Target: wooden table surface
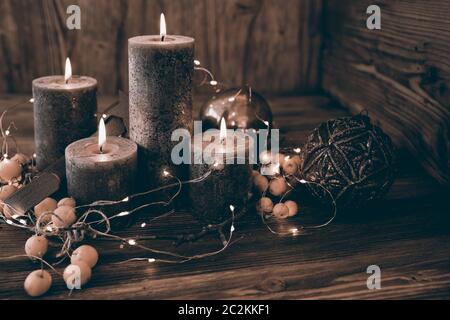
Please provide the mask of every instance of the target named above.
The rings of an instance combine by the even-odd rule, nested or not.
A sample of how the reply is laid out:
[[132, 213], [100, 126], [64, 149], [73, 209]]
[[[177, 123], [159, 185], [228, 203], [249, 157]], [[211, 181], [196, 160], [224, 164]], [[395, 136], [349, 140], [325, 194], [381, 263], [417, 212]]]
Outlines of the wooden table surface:
[[[120, 249], [120, 243], [100, 240], [94, 242], [101, 255], [100, 263], [94, 270], [92, 280], [86, 288], [70, 295], [60, 277], [53, 272], [54, 286], [44, 298], [57, 299], [389, 299], [450, 298], [450, 218], [445, 197], [449, 193], [436, 185], [412, 165], [407, 169], [403, 168], [387, 199], [369, 208], [352, 213], [341, 211], [336, 222], [327, 228], [296, 237], [282, 238], [270, 233], [255, 214], [249, 214], [236, 223], [236, 242], [221, 254], [205, 259], [182, 264], [151, 264], [147, 262], [117, 263], [129, 258], [148, 256], [138, 250]], [[270, 99], [277, 124], [281, 128], [287, 145], [300, 145], [310, 131], [322, 121], [347, 114], [345, 110], [338, 107], [326, 97], [276, 97]], [[30, 236], [27, 232], [2, 224], [0, 230], [0, 299], [26, 299], [22, 284], [28, 273], [40, 267], [25, 258], [1, 260], [6, 257], [22, 254], [25, 241]], [[22, 152], [33, 154], [33, 122], [32, 107], [27, 96], [0, 96], [0, 110], [19, 103], [7, 119], [14, 121], [18, 130], [14, 132]], [[136, 227], [120, 232], [124, 236], [135, 236], [140, 231], [140, 237], [157, 233], [177, 234], [198, 228], [186, 214], [178, 214], [173, 217], [157, 224], [149, 230], [143, 231]], [[173, 249], [179, 252], [200, 253], [221, 247], [216, 237], [208, 237]], [[368, 290], [366, 284], [367, 277], [366, 268], [371, 265], [381, 266], [381, 290]], [[101, 109], [114, 101], [113, 97], [100, 99]], [[170, 249], [169, 243], [157, 242], [156, 247]]]

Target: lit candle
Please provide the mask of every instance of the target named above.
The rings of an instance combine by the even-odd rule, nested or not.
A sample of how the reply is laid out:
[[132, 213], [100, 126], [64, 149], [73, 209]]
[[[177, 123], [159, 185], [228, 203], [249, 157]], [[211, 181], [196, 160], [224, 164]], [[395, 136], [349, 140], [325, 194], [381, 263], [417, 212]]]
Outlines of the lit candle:
[[137, 167], [137, 145], [130, 140], [119, 137], [107, 137], [103, 117], [100, 121], [98, 138], [94, 137], [83, 139], [75, 142], [68, 146], [65, 153], [66, 161], [66, 171], [68, 192], [70, 196], [74, 198], [78, 204], [88, 204], [98, 200], [109, 200], [118, 201], [133, 193], [136, 179]]
[[[202, 182], [192, 184], [190, 187], [190, 199], [194, 215], [200, 220], [209, 223], [220, 223], [230, 218], [230, 212], [229, 208], [231, 204], [236, 208], [237, 212], [245, 209], [248, 199], [249, 192], [251, 187], [251, 167], [248, 156], [253, 147], [253, 144], [249, 137], [242, 132], [234, 132], [232, 135], [227, 133], [226, 121], [222, 118], [220, 133], [218, 137], [220, 142], [215, 150], [211, 150], [211, 144], [217, 137], [217, 130], [204, 132], [203, 136], [197, 135], [194, 138], [193, 149], [193, 163], [190, 167], [191, 180], [201, 177], [211, 170], [211, 174]], [[244, 164], [240, 164], [239, 160], [244, 160]], [[209, 150], [213, 151], [209, 155]]]
[[36, 162], [38, 169], [42, 170], [54, 163], [64, 155], [65, 148], [71, 143], [82, 138], [88, 137], [95, 132], [96, 128], [97, 96], [97, 81], [93, 78], [82, 76], [73, 76], [71, 64], [69, 59], [66, 59], [65, 76], [50, 76], [37, 79], [33, 81], [34, 118], [35, 130]]
[[174, 35], [167, 35], [164, 15], [161, 15], [159, 35], [140, 36], [129, 39], [129, 58], [130, 138], [139, 145], [139, 156], [140, 172], [150, 178], [146, 180], [160, 186], [161, 172], [162, 168], [169, 168], [172, 174], [182, 179], [187, 176], [187, 168], [183, 166], [175, 166], [171, 160], [171, 149], [178, 143], [170, 141], [173, 130], [183, 128], [192, 132], [192, 79], [194, 67], [194, 39], [189, 37]]

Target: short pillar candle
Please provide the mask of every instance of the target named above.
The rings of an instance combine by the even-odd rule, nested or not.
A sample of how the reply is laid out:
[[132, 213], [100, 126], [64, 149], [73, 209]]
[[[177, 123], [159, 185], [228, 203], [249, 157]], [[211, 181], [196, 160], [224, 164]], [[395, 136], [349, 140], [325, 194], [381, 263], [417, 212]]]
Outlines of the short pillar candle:
[[77, 141], [68, 146], [65, 153], [66, 163], [66, 170], [68, 193], [72, 197], [80, 204], [85, 205], [100, 200], [120, 201], [133, 193], [135, 185], [137, 172], [137, 145], [130, 140], [119, 137], [107, 137], [104, 143], [100, 142], [99, 139], [93, 137]]

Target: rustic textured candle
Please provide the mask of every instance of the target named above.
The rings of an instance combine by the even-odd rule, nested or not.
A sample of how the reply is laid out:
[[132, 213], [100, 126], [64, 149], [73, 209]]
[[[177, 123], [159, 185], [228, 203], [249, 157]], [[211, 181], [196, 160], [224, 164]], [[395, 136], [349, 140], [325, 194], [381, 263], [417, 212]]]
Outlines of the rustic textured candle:
[[108, 137], [102, 147], [101, 152], [97, 138], [94, 137], [80, 140], [73, 143], [67, 147], [65, 155], [66, 159], [66, 171], [68, 191], [69, 195], [75, 199], [79, 205], [88, 204], [98, 200], [112, 200], [116, 201], [121, 200], [133, 193], [136, 180], [137, 166], [137, 146], [133, 141], [118, 137]]
[[[245, 210], [251, 185], [251, 166], [248, 164], [237, 164], [238, 150], [243, 148], [246, 155], [253, 145], [247, 143], [243, 144], [232, 144], [230, 148], [217, 151], [215, 155], [217, 159], [222, 159], [222, 163], [216, 162], [216, 164], [194, 164], [200, 162], [200, 158], [204, 158], [203, 152], [213, 138], [207, 131], [204, 135], [200, 151], [198, 143], [194, 143], [193, 153], [193, 157], [195, 161], [190, 167], [191, 179], [199, 178], [208, 172], [212, 170], [212, 172], [208, 178], [201, 182], [190, 185], [190, 198], [194, 216], [201, 221], [208, 223], [220, 223], [230, 218], [230, 205], [234, 206], [237, 212]], [[235, 159], [235, 164], [227, 164], [227, 159]], [[201, 139], [197, 135], [194, 139]]]
[[65, 148], [71, 143], [82, 138], [88, 137], [96, 131], [97, 93], [97, 81], [89, 77], [73, 77], [66, 83], [65, 76], [52, 76], [37, 79], [33, 81], [34, 113], [36, 156], [36, 163], [39, 170], [43, 169], [54, 163], [64, 155]]
[[141, 36], [129, 39], [130, 119], [130, 138], [139, 145], [139, 156], [140, 172], [147, 176], [148, 185], [159, 184], [162, 169], [167, 168], [176, 176], [183, 178], [187, 176], [187, 168], [173, 165], [170, 157], [172, 149], [177, 143], [171, 141], [172, 132], [176, 129], [184, 128], [192, 132], [192, 79], [194, 64], [194, 39], [188, 37], [167, 35], [162, 42], [162, 36]]

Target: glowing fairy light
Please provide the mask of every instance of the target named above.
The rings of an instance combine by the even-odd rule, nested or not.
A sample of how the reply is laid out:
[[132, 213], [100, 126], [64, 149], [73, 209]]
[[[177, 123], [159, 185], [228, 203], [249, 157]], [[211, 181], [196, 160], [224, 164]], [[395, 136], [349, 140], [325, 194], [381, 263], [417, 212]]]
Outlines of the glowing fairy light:
[[286, 162], [290, 160], [290, 156], [286, 156], [284, 159]]
[[234, 97], [232, 97], [228, 99], [229, 102], [233, 102], [237, 99]]
[[125, 198], [120, 202], [127, 202], [131, 199], [129, 197], [127, 197]]
[[128, 244], [132, 246], [134, 246], [138, 243], [134, 240], [132, 239], [128, 241]]
[[164, 177], [168, 177], [170, 174], [171, 173], [166, 170], [163, 170], [163, 175]]
[[307, 181], [303, 179], [302, 178], [299, 182], [302, 184], [307, 184]]
[[294, 236], [298, 235], [299, 234], [299, 230], [297, 228], [293, 228], [291, 231]]
[[108, 117], [105, 113], [104, 115], [103, 113], [102, 118], [106, 120]]
[[146, 223], [142, 223], [141, 226], [141, 228], [145, 228], [147, 224]]
[[156, 259], [152, 258], [148, 259], [148, 262], [151, 263], [157, 262], [156, 261]]
[[298, 154], [301, 153], [301, 148], [296, 148], [295, 147], [294, 152]]
[[118, 217], [122, 217], [130, 215], [130, 212], [126, 211], [124, 212], [122, 212], [117, 215]]
[[9, 136], [10, 134], [10, 130], [6, 130], [5, 133], [6, 136]]
[[8, 219], [7, 221], [6, 219], [6, 223], [10, 225], [13, 225], [14, 224], [13, 221], [12, 221]]
[[233, 205], [229, 205], [231, 206], [229, 207], [232, 212], [236, 211], [235, 210], [235, 207]]
[[197, 66], [200, 66], [201, 64], [199, 60], [194, 60], [194, 64]]
[[218, 82], [214, 80], [212, 80], [211, 82], [210, 80], [210, 85], [213, 86], [217, 86]]
[[235, 231], [235, 229], [234, 225], [232, 225], [230, 231], [233, 232]]
[[32, 98], [28, 101], [31, 103], [34, 103], [34, 98]]
[[64, 78], [66, 85], [72, 77], [72, 69], [71, 62], [69, 58], [66, 59], [65, 70], [65, 74]]

